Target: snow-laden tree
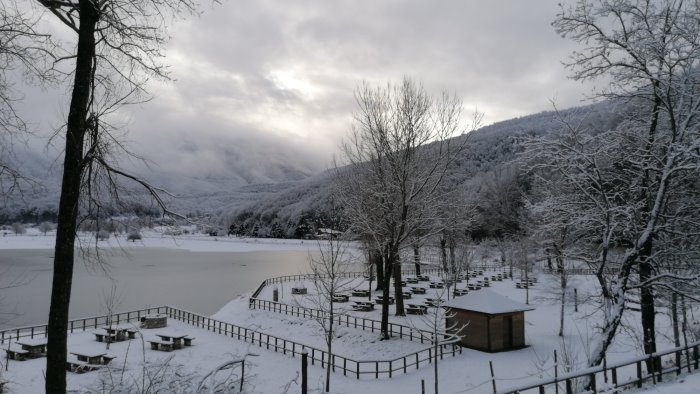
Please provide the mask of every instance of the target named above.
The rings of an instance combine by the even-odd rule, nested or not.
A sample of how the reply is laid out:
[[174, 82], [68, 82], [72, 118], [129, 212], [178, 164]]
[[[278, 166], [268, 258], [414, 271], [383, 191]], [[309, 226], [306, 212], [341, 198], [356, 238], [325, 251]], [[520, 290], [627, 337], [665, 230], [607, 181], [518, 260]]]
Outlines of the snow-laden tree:
[[395, 278], [396, 315], [404, 315], [402, 294], [399, 251], [418, 235], [429, 236], [439, 231], [440, 203], [439, 188], [449, 165], [464, 145], [466, 137], [451, 138], [465, 131], [462, 125], [462, 105], [459, 99], [444, 93], [436, 98], [430, 96], [420, 84], [406, 78], [401, 84], [374, 88], [364, 82], [355, 92], [358, 108], [355, 113], [352, 133], [342, 146], [344, 161], [338, 164], [336, 171], [336, 199], [341, 204], [353, 230], [371, 243], [374, 250], [380, 252], [384, 274], [381, 336], [388, 339], [389, 297], [389, 280]]
[[[562, 138], [532, 146], [532, 152], [551, 162], [561, 174], [563, 203], [568, 205], [581, 242], [590, 247], [581, 255], [596, 267], [602, 290], [604, 318], [599, 339], [591, 349], [591, 366], [600, 363], [617, 330], [625, 305], [625, 293], [634, 287], [639, 289], [645, 353], [656, 351], [654, 324], [654, 285], [663, 274], [658, 268], [657, 252], [664, 238], [698, 233], [700, 229], [697, 219], [698, 189], [688, 185], [696, 185], [700, 166], [698, 123], [700, 111], [700, 18], [700, 3], [666, 0], [658, 1], [642, 0], [596, 1], [580, 0], [571, 8], [563, 8], [553, 24], [559, 33], [583, 44], [585, 49], [573, 54], [569, 66], [578, 80], [596, 79], [608, 84], [597, 96], [614, 99], [628, 116], [617, 128], [599, 133], [573, 128]], [[620, 272], [612, 277], [604, 274], [612, 263]]]
[[329, 240], [318, 240], [318, 257], [310, 257], [309, 270], [309, 277], [314, 288], [313, 292], [306, 297], [315, 309], [323, 312], [315, 318], [323, 330], [324, 341], [329, 358], [326, 366], [325, 387], [326, 392], [330, 392], [330, 380], [333, 362], [331, 356], [333, 349], [332, 345], [337, 334], [335, 323], [335, 317], [347, 312], [347, 308], [342, 304], [337, 303], [337, 297], [352, 290], [356, 284], [353, 277], [349, 275], [351, 268], [350, 256], [347, 252], [347, 242], [329, 236]]

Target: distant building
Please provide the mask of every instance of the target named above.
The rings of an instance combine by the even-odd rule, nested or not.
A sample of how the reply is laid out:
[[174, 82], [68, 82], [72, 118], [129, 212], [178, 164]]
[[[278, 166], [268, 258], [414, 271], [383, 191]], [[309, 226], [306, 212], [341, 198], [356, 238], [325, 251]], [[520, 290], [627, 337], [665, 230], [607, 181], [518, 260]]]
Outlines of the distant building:
[[316, 237], [319, 239], [335, 239], [341, 236], [343, 233], [340, 231], [324, 228], [319, 228], [317, 231]]
[[459, 334], [463, 337], [460, 342], [461, 346], [489, 352], [505, 351], [525, 347], [525, 335], [524, 312], [536, 309], [531, 306], [519, 303], [487, 289], [482, 289], [453, 299], [443, 304], [450, 316], [446, 320], [446, 326], [451, 327], [456, 325], [456, 329], [467, 325]]

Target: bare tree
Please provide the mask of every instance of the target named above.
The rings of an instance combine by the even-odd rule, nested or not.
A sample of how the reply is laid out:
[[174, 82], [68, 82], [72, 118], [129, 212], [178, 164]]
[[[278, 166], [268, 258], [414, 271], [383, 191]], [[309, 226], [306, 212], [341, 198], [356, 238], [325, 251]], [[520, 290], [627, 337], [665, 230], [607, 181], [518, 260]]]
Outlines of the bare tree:
[[336, 166], [337, 197], [350, 221], [353, 230], [368, 239], [381, 256], [384, 273], [381, 336], [388, 339], [389, 299], [389, 280], [394, 277], [395, 285], [396, 315], [404, 315], [402, 292], [400, 285], [401, 275], [399, 253], [406, 243], [420, 235], [429, 236], [437, 232], [438, 192], [447, 168], [464, 145], [466, 137], [450, 138], [464, 131], [461, 125], [462, 105], [457, 98], [444, 94], [437, 98], [430, 97], [421, 86], [406, 78], [400, 85], [374, 88], [365, 83], [359, 86], [355, 94], [358, 107], [352, 133], [342, 146], [346, 167]]
[[[314, 307], [322, 312], [316, 319], [323, 331], [326, 347], [329, 357], [329, 363], [332, 363], [331, 355], [333, 342], [336, 334], [334, 322], [337, 315], [346, 311], [342, 308], [337, 306], [337, 296], [354, 289], [354, 279], [348, 275], [351, 269], [346, 242], [331, 237], [326, 241], [319, 241], [319, 257], [311, 257], [309, 266], [311, 278], [315, 291], [306, 297]], [[326, 366], [325, 389], [326, 393], [330, 391], [330, 378], [332, 368], [330, 364]]]
[[[106, 324], [107, 328], [111, 330], [113, 327], [113, 316], [118, 308], [122, 301], [122, 295], [119, 293], [117, 283], [114, 279], [110, 279], [110, 286], [108, 291], [103, 291], [101, 295], [101, 300], [102, 306], [107, 316], [107, 320]], [[111, 341], [106, 339], [106, 349], [109, 349]]]
[[[440, 358], [440, 347], [446, 344], [452, 344], [460, 341], [463, 336], [462, 332], [469, 325], [460, 321], [457, 317], [456, 313], [452, 312], [445, 304], [449, 298], [449, 289], [447, 286], [441, 289], [436, 289], [433, 300], [433, 306], [428, 309], [427, 313], [419, 315], [420, 327], [410, 319], [408, 319], [409, 324], [415, 328], [419, 328], [418, 332], [426, 339], [432, 343], [433, 357], [434, 392], [439, 393], [439, 368], [438, 363]], [[448, 275], [442, 275], [442, 280], [448, 280]], [[430, 333], [429, 338], [425, 333]], [[427, 331], [423, 328], [427, 327]]]
[[167, 38], [164, 27], [168, 16], [194, 11], [194, 0], [36, 0], [43, 7], [76, 36], [75, 49], [60, 58], [59, 62], [74, 61], [70, 102], [67, 121], [65, 125], [65, 142], [62, 183], [59, 207], [51, 301], [49, 314], [46, 393], [65, 393], [66, 387], [65, 369], [68, 311], [72, 282], [77, 223], [81, 208], [95, 217], [100, 217], [104, 199], [118, 199], [126, 191], [116, 180], [121, 177], [134, 184], [142, 186], [153, 195], [157, 204], [164, 207], [156, 189], [143, 180], [121, 169], [116, 159], [116, 154], [125, 152], [124, 146], [118, 139], [115, 128], [107, 122], [121, 106], [144, 101], [144, 82], [149, 78], [167, 79], [166, 70], [161, 63], [163, 46]]

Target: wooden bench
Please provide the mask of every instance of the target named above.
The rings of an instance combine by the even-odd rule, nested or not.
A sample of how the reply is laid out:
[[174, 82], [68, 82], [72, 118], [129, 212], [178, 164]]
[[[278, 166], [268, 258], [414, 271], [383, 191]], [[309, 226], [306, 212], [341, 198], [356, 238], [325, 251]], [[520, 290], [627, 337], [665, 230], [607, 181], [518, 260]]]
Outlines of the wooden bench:
[[116, 342], [118, 338], [116, 333], [110, 333], [105, 330], [100, 330], [93, 332], [96, 338], [97, 343], [98, 342], [110, 342], [108, 343]]
[[191, 337], [187, 336], [183, 338], [184, 347], [185, 346], [192, 346], [192, 342], [195, 338], [196, 337]]
[[432, 307], [436, 307], [440, 300], [431, 298], [427, 298], [424, 305]]
[[369, 295], [369, 290], [353, 290], [351, 294], [355, 297], [368, 297]]
[[455, 289], [453, 292], [453, 296], [458, 297], [456, 296], [460, 296], [468, 294], [468, 290], [464, 289]]
[[406, 307], [406, 312], [407, 314], [420, 315], [427, 313], [427, 307], [424, 305], [415, 305], [411, 304]]
[[415, 294], [426, 294], [426, 289], [423, 287], [412, 287], [411, 290], [412, 293]]
[[102, 363], [103, 365], [107, 365], [110, 364], [113, 359], [117, 358], [117, 356], [109, 354], [102, 356]]
[[17, 348], [11, 348], [13, 347], [10, 348], [5, 350], [9, 359], [19, 361], [25, 361], [28, 357], [29, 359], [29, 351]]
[[168, 352], [173, 351], [173, 342], [164, 341], [155, 339], [147, 341], [151, 344], [151, 349], [154, 350], [166, 351]]
[[73, 373], [80, 374], [92, 371], [99, 369], [99, 367], [95, 365], [92, 365], [82, 361], [72, 360], [66, 360], [66, 370]]
[[344, 294], [340, 294], [338, 295], [334, 295], [332, 299], [333, 302], [340, 303], [348, 302], [349, 300], [349, 296]]
[[369, 302], [355, 302], [354, 306], [353, 304], [352, 306], [353, 310], [360, 311], [369, 311], [374, 310], [374, 304], [373, 304]]

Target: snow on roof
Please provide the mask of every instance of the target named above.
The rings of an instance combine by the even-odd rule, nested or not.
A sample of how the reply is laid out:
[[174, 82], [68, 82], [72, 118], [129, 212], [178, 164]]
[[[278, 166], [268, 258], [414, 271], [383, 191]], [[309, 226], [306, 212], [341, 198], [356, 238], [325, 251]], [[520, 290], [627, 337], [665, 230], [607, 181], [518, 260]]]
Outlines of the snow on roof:
[[457, 297], [445, 303], [444, 306], [459, 309], [479, 312], [489, 314], [496, 314], [534, 310], [534, 307], [514, 301], [509, 298], [494, 292], [487, 289], [483, 289], [465, 295]]

